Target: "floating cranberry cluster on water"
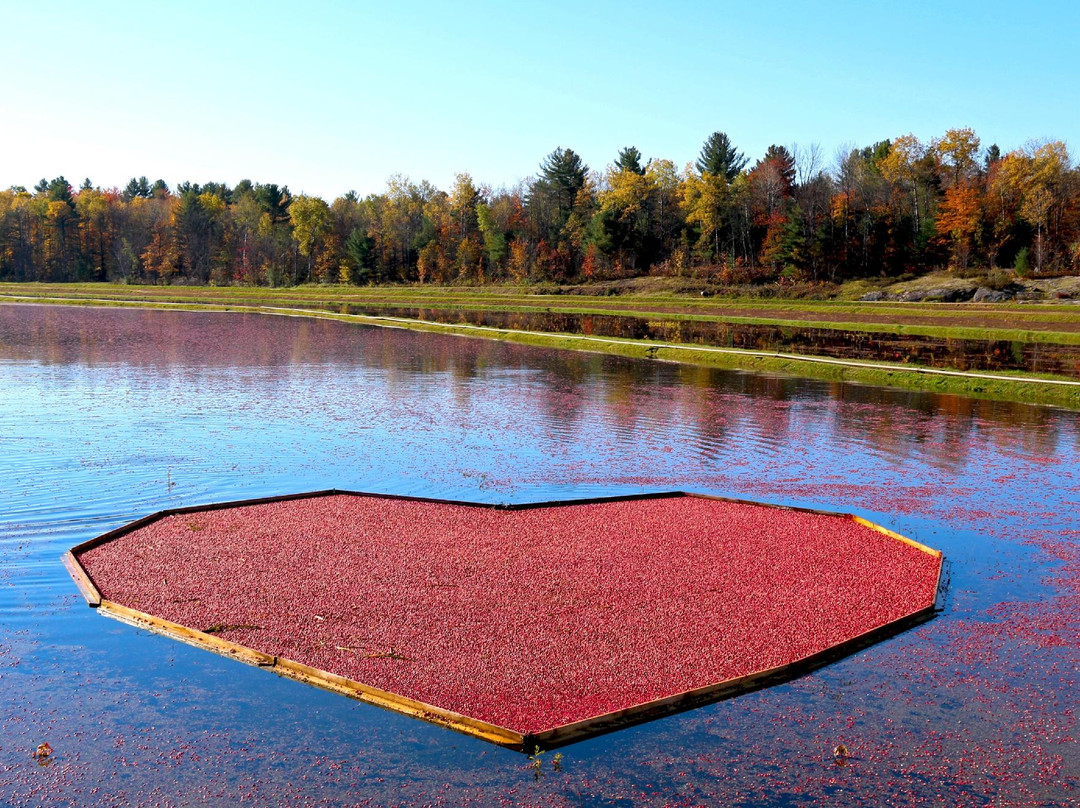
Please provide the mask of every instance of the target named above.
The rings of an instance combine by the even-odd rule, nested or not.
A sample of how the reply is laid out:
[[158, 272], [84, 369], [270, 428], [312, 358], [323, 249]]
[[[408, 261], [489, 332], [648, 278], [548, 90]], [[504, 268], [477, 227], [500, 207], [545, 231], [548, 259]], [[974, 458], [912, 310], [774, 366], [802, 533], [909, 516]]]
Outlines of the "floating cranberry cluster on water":
[[941, 558], [843, 517], [693, 497], [612, 501], [517, 510], [354, 495], [333, 495], [167, 516], [79, 554], [105, 599], [269, 653], [522, 733], [538, 732], [800, 660], [932, 605]]

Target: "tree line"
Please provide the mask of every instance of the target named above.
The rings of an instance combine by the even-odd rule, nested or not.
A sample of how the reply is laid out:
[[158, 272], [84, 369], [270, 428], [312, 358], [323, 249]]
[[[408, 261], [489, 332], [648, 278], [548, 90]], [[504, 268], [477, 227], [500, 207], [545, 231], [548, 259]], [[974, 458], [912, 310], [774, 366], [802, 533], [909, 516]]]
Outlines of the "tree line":
[[694, 275], [722, 283], [819, 282], [947, 268], [1012, 268], [1019, 274], [1080, 273], [1080, 172], [1061, 141], [1031, 144], [1003, 155], [995, 144], [984, 149], [973, 129], [960, 127], [926, 143], [909, 134], [864, 147], [841, 149], [831, 167], [825, 165], [819, 148], [772, 145], [753, 164], [722, 131], [708, 136], [695, 163], [680, 169], [668, 159], [646, 159], [636, 147], [623, 148], [603, 171], [591, 170], [571, 148], [557, 148], [540, 163], [537, 175], [512, 187], [490, 188], [462, 172], [447, 191], [396, 174], [383, 193], [362, 197], [351, 191], [329, 202], [273, 184], [182, 183], [171, 189], [164, 181], [133, 178], [124, 189], [103, 189], [86, 180], [76, 190], [62, 177], [0, 192], [0, 279], [20, 281], [100, 281], [215, 284], [386, 283], [576, 282], [649, 274]]

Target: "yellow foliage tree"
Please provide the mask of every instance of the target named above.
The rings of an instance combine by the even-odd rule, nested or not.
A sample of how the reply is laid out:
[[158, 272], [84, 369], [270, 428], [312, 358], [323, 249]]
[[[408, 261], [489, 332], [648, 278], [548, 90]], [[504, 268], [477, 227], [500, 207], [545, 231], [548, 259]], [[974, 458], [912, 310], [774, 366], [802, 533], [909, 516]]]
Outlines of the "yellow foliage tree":
[[330, 209], [326, 202], [320, 198], [301, 195], [293, 199], [288, 210], [293, 229], [293, 236], [301, 255], [308, 258], [308, 270], [310, 275], [318, 251], [326, 234], [330, 231], [331, 225]]
[[910, 192], [912, 198], [915, 233], [921, 232], [921, 201], [919, 191], [918, 163], [926, 157], [927, 151], [925, 146], [913, 133], [898, 136], [893, 142], [887, 155], [878, 162], [878, 168], [885, 179], [906, 192]]
[[980, 140], [972, 128], [948, 129], [942, 138], [932, 140], [930, 149], [944, 167], [948, 169], [947, 178], [951, 187], [974, 177], [978, 167], [976, 161], [980, 145]]
[[684, 179], [680, 200], [687, 223], [696, 224], [700, 229], [700, 234], [697, 244], [697, 250], [703, 257], [719, 260], [722, 253], [721, 236], [731, 214], [732, 195], [730, 186], [724, 176], [707, 173], [700, 174], [692, 170], [688, 170]]
[[1068, 178], [1071, 167], [1071, 160], [1066, 146], [1061, 140], [1037, 146], [1032, 145], [1009, 153], [1003, 160], [1001, 171], [1001, 181], [1007, 189], [1019, 197], [1019, 216], [1036, 228], [1036, 273], [1042, 270], [1045, 255], [1044, 235], [1052, 225], [1054, 212], [1062, 209], [1068, 196]]

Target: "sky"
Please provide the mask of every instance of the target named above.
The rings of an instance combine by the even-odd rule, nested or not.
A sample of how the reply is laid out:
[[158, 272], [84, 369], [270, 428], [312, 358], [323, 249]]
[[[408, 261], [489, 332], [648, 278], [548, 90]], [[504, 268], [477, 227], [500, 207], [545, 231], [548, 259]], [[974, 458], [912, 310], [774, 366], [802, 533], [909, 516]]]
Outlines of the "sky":
[[1063, 140], [1080, 157], [1080, 3], [1070, 0], [1007, 4], [996, 0], [910, 0], [706, 2], [468, 2], [294, 2], [107, 0], [0, 1], [0, 28], [8, 77], [0, 91], [0, 188], [57, 176], [110, 189], [140, 175], [168, 182], [271, 182], [330, 200], [346, 192], [380, 193], [395, 173], [448, 190], [459, 171], [495, 188], [535, 176], [542, 159], [557, 147], [572, 148], [594, 169], [603, 170], [625, 145], [682, 166], [695, 160], [709, 133], [722, 130], [753, 163], [772, 144], [817, 144], [827, 166], [841, 150], [912, 132], [925, 142], [955, 127], [973, 127], [985, 146], [996, 142], [1005, 153], [1032, 140]]

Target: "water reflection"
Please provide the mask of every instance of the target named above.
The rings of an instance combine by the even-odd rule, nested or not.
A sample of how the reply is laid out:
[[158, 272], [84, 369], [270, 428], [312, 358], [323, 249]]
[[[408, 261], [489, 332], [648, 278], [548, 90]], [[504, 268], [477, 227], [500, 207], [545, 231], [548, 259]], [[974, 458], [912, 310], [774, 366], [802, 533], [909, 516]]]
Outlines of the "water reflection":
[[[494, 373], [514, 372], [517, 385], [533, 385], [546, 399], [556, 420], [567, 416], [567, 393], [601, 374], [606, 382], [601, 391], [607, 404], [620, 405], [628, 418], [659, 387], [682, 390], [723, 388], [733, 394], [774, 401], [830, 399], [864, 405], [888, 404], [919, 412], [929, 419], [945, 414], [960, 443], [977, 420], [1035, 427], [1027, 433], [1039, 443], [1030, 449], [1047, 449], [1056, 438], [1045, 430], [1056, 422], [1051, 410], [1014, 403], [985, 401], [931, 393], [897, 391], [845, 383], [819, 383], [787, 377], [725, 371], [690, 365], [625, 362], [597, 355], [552, 351], [530, 351], [524, 355], [541, 356], [542, 370], [521, 360], [521, 354], [496, 344], [460, 339], [437, 339], [397, 330], [344, 328], [328, 321], [289, 318], [283, 321], [262, 315], [120, 309], [110, 310], [40, 306], [5, 306], [0, 322], [0, 360], [33, 360], [52, 365], [158, 366], [184, 370], [181, 382], [193, 383], [203, 368], [255, 368], [349, 364], [383, 371], [392, 385], [410, 375], [447, 374], [459, 384], [455, 393], [468, 397], [470, 380], [486, 384]], [[704, 398], [687, 398], [680, 408], [680, 417], [706, 423], [713, 416]], [[844, 430], [859, 430], [860, 419], [844, 419]], [[356, 345], [355, 331], [364, 331], [362, 350]], [[879, 430], [886, 439], [893, 431], [884, 423]]]
[[[1080, 595], [1065, 572], [1080, 568], [1076, 547], [1080, 454], [1075, 413], [1016, 404], [760, 375], [295, 318], [168, 311], [0, 306], [0, 789], [8, 804], [48, 804], [189, 803], [339, 804], [451, 802], [561, 804], [794, 804], [811, 799], [858, 806], [886, 794], [904, 804], [946, 797], [950, 804], [1061, 803], [1080, 782], [1080, 759], [1060, 738], [1079, 730], [1061, 706], [1074, 699], [1080, 652], [1066, 630], [1080, 613]], [[680, 488], [860, 512], [945, 550], [955, 569], [952, 611], [939, 621], [791, 684], [573, 746], [560, 775], [534, 782], [522, 759], [433, 727], [348, 702], [99, 618], [80, 605], [57, 557], [68, 546], [159, 508], [331, 487], [492, 501], [518, 501]], [[46, 740], [58, 751], [47, 771], [35, 766], [28, 753]], [[839, 742], [851, 748], [852, 762], [838, 773], [829, 756]]]

